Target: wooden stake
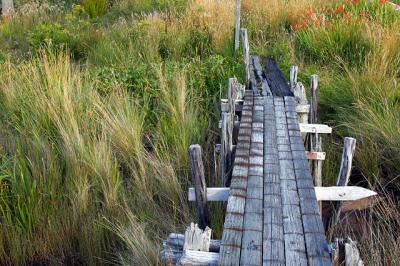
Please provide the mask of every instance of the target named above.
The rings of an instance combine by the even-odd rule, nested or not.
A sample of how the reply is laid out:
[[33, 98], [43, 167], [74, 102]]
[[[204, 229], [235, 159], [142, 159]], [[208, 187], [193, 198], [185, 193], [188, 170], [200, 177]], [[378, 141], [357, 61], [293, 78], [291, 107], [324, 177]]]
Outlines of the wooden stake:
[[290, 83], [291, 91], [294, 92], [297, 85], [298, 68], [298, 66], [292, 65], [290, 68]]
[[242, 27], [241, 31], [243, 46], [244, 63], [245, 67], [246, 86], [248, 88], [250, 80], [250, 62], [249, 45], [248, 40], [247, 29], [243, 28]]
[[198, 223], [200, 228], [204, 230], [206, 227], [210, 225], [210, 219], [207, 202], [207, 195], [205, 178], [203, 162], [202, 163], [201, 149], [200, 145], [196, 144], [190, 146], [189, 151], [191, 168], [192, 174], [193, 182], [195, 189], [196, 198], [198, 213]]
[[233, 156], [232, 152], [233, 150], [233, 119], [231, 113], [223, 112], [222, 114], [221, 137], [221, 178], [222, 178], [221, 182], [223, 186], [229, 185], [232, 170]]
[[236, 52], [239, 48], [240, 29], [240, 16], [241, 6], [241, 2], [240, 0], [236, 0], [236, 11], [235, 28], [235, 36], [234, 49]]
[[[350, 176], [351, 174], [352, 162], [355, 152], [356, 143], [356, 139], [350, 137], [346, 137], [344, 140], [344, 144], [343, 149], [341, 163], [337, 181], [337, 186], [347, 186], [349, 182]], [[334, 205], [334, 215], [335, 219], [334, 222], [337, 223], [340, 217], [341, 207], [341, 203], [339, 202], [335, 202]]]
[[[318, 75], [311, 75], [311, 108], [309, 118], [309, 124], [317, 124], [317, 108], [318, 86]], [[311, 162], [311, 173], [313, 177], [315, 186], [322, 186], [322, 161], [318, 160]], [[315, 134], [310, 134], [310, 152], [322, 152], [322, 137], [317, 133], [313, 133]]]
[[340, 169], [338, 176], [337, 182], [337, 186], [347, 186], [348, 184], [351, 173], [352, 163], [353, 158], [355, 153], [356, 139], [349, 137], [344, 138], [344, 143], [342, 155]]

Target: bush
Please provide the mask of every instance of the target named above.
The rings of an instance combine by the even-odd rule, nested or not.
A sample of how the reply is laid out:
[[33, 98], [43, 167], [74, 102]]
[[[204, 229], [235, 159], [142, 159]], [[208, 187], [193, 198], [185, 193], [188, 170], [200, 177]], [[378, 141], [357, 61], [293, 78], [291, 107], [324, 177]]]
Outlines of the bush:
[[98, 17], [104, 14], [107, 8], [107, 0], [83, 0], [82, 4], [86, 12], [93, 18]]

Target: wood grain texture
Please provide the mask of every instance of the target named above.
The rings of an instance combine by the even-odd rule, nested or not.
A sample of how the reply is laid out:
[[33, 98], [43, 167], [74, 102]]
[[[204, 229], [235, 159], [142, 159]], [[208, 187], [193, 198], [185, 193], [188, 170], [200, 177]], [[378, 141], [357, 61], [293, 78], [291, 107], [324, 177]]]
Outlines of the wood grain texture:
[[220, 250], [219, 265], [238, 265], [240, 261], [241, 244], [242, 240], [243, 220], [245, 208], [245, 200], [247, 189], [247, 182], [250, 146], [251, 136], [253, 100], [252, 92], [246, 91], [245, 94], [243, 110], [239, 132], [238, 141], [231, 182], [230, 187], [230, 195], [228, 201]]
[[[295, 179], [295, 175], [292, 155], [291, 152], [290, 145], [278, 145], [279, 162], [280, 170], [279, 174], [280, 178], [280, 184], [282, 203], [283, 226], [284, 232], [285, 254], [286, 265], [307, 265], [307, 260], [305, 243], [302, 220], [300, 209], [300, 201], [297, 189], [297, 185]], [[286, 119], [291, 106], [289, 104], [289, 108], [285, 108], [281, 103], [285, 103], [282, 97], [274, 97], [275, 113], [276, 117], [280, 117], [281, 124], [277, 126], [277, 135], [290, 140], [289, 132]]]
[[262, 233], [263, 227], [263, 147], [263, 131], [264, 133], [263, 115], [264, 111], [263, 106], [263, 102], [260, 97], [255, 97], [254, 100], [253, 113], [252, 134], [250, 150], [249, 167], [247, 190], [243, 229], [243, 237], [241, 247], [241, 254], [240, 265], [262, 265], [263, 237]]
[[198, 214], [198, 223], [200, 228], [204, 230], [208, 226], [210, 225], [210, 219], [207, 202], [207, 196], [205, 179], [204, 168], [202, 158], [201, 148], [199, 144], [194, 144], [189, 147], [189, 152], [191, 169], [193, 182], [195, 189], [196, 199]]
[[280, 69], [278, 67], [274, 59], [270, 58], [266, 58], [264, 62], [264, 73], [268, 82], [268, 83], [273, 95], [282, 97], [283, 96], [293, 96], [293, 92], [292, 92], [288, 83]]
[[[303, 226], [307, 260], [309, 265], [331, 265], [326, 238], [323, 226], [322, 220], [319, 214], [319, 209], [313, 184], [311, 175], [309, 170], [304, 148], [300, 134], [289, 134], [291, 149], [298, 152], [292, 153], [295, 178], [299, 197], [301, 218]], [[290, 115], [291, 110], [292, 110], [295, 103], [294, 97], [285, 97], [285, 106], [287, 110], [287, 119], [293, 119]], [[297, 131], [297, 129], [288, 129], [289, 133], [292, 131]], [[294, 122], [298, 121], [292, 120]]]

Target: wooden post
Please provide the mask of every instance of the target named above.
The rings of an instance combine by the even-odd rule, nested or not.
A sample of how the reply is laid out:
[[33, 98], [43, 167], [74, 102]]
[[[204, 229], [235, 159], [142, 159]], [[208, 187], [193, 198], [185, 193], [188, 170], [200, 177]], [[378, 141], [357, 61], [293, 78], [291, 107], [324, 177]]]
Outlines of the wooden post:
[[207, 195], [205, 178], [203, 162], [202, 163], [201, 149], [200, 145], [196, 144], [190, 146], [189, 151], [191, 168], [192, 174], [193, 182], [195, 189], [196, 198], [198, 213], [198, 219], [199, 227], [204, 230], [208, 226], [210, 225], [210, 220], [207, 202]]
[[236, 11], [235, 28], [235, 36], [234, 45], [234, 49], [236, 52], [239, 48], [240, 29], [240, 16], [241, 6], [241, 2], [240, 0], [236, 0]]
[[294, 65], [293, 64], [290, 68], [290, 88], [292, 92], [294, 92], [297, 84], [298, 68], [298, 66]]
[[238, 82], [236, 78], [229, 78], [228, 85], [228, 112], [232, 114], [232, 116], [235, 116], [235, 111], [236, 113], [235, 106], [238, 93], [239, 86]]
[[209, 249], [211, 240], [211, 229], [208, 227], [205, 228], [204, 231], [199, 228], [197, 224], [191, 223], [191, 225], [186, 229], [184, 241], [183, 250], [184, 250], [207, 251], [208, 253]]
[[232, 114], [227, 112], [222, 112], [221, 139], [221, 180], [222, 186], [229, 186], [232, 169], [233, 153], [232, 155], [233, 147], [233, 121]]
[[[309, 117], [309, 124], [317, 124], [317, 108], [318, 86], [318, 75], [311, 75], [311, 105]], [[315, 186], [322, 186], [322, 160], [312, 160], [311, 163], [311, 173], [314, 180]], [[322, 152], [322, 137], [317, 133], [313, 133], [315, 134], [310, 134], [310, 151], [315, 152]]]
[[[352, 162], [355, 152], [356, 143], [356, 139], [349, 137], [344, 138], [344, 143], [342, 155], [340, 169], [338, 176], [337, 182], [337, 186], [347, 186], [350, 178], [352, 166]], [[341, 203], [339, 202], [335, 202], [334, 205], [334, 212], [335, 218], [334, 222], [337, 223], [337, 222], [340, 217], [340, 209]]]
[[351, 174], [352, 162], [355, 152], [356, 143], [356, 139], [349, 137], [344, 138], [344, 143], [342, 155], [340, 169], [338, 176], [337, 182], [337, 186], [347, 186], [349, 181], [349, 179]]
[[248, 88], [250, 80], [250, 62], [249, 45], [248, 40], [247, 29], [243, 28], [242, 27], [241, 31], [243, 46], [244, 64], [245, 68], [246, 86]]
[[14, 11], [14, 5], [13, 0], [2, 0], [2, 14], [1, 14], [3, 18], [5, 18], [11, 15]]

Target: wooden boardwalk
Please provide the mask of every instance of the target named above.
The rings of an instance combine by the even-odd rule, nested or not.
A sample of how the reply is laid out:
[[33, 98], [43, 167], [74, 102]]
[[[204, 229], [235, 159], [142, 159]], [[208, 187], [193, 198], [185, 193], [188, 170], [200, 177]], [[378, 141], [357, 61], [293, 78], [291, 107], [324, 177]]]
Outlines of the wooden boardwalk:
[[253, 58], [253, 70], [251, 74], [250, 89], [245, 91], [243, 107], [236, 149], [229, 195], [218, 264], [223, 265], [331, 265], [331, 260], [312, 180], [297, 117], [295, 100], [286, 85], [281, 73], [266, 63], [266, 71], [270, 71], [269, 76], [271, 80], [264, 80], [257, 69], [259, 64], [258, 60]]

